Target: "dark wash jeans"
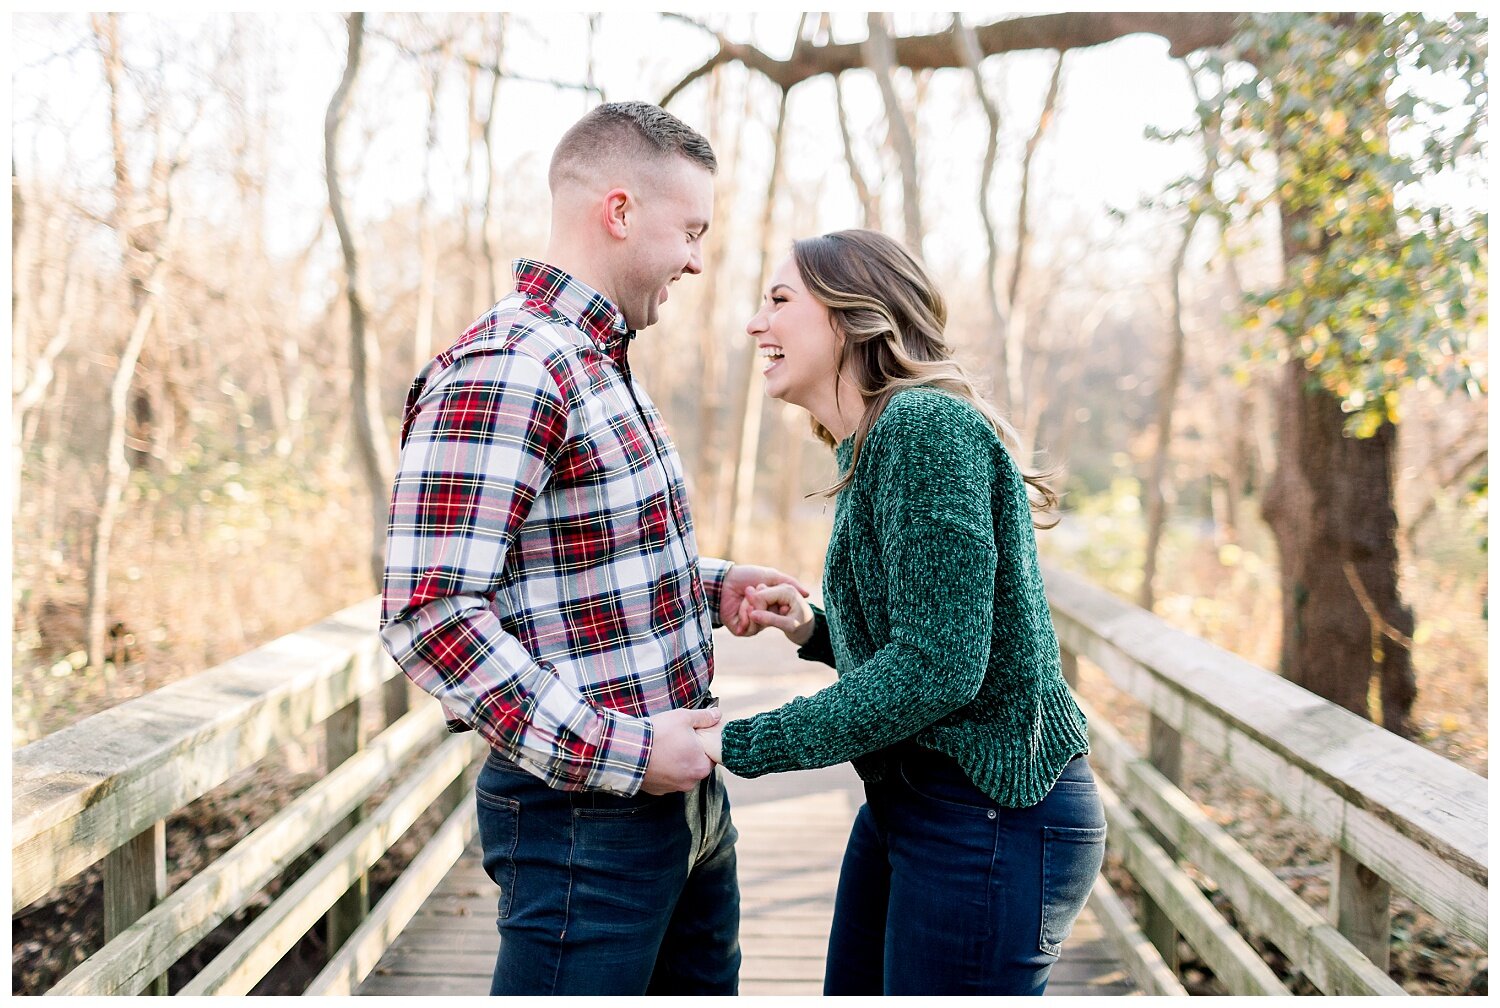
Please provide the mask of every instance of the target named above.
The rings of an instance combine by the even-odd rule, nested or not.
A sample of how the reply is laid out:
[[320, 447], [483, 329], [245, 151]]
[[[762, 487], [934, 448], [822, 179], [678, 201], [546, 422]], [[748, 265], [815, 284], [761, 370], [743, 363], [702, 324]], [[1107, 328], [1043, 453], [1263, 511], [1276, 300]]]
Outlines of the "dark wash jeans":
[[734, 844], [737, 837], [718, 770], [690, 793], [622, 797], [600, 792], [560, 792], [492, 752], [477, 779], [476, 800], [484, 869], [500, 888], [497, 913], [501, 941], [490, 993], [579, 995], [736, 994], [740, 959], [738, 940], [739, 905]]
[[953, 759], [906, 743], [888, 779], [866, 786], [867, 801], [857, 815], [841, 870], [825, 977], [825, 994], [911, 995], [1042, 994], [1051, 969], [1103, 863], [1105, 829], [1102, 808], [1086, 757], [1074, 757], [1043, 801], [1026, 809], [1003, 808], [974, 786]]

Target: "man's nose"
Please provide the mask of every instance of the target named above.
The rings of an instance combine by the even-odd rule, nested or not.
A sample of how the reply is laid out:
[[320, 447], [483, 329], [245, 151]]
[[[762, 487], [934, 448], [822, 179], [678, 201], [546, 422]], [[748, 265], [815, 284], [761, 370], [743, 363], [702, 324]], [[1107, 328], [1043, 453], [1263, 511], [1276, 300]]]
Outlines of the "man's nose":
[[694, 246], [691, 252], [689, 259], [685, 265], [684, 272], [695, 275], [701, 274], [703, 268], [702, 251], [700, 247]]

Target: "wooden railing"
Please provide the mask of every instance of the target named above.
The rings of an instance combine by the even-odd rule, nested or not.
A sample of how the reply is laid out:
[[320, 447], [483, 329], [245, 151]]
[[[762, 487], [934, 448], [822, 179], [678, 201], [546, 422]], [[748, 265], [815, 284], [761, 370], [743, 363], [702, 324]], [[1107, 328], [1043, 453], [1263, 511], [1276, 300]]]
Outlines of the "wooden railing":
[[[321, 919], [326, 919], [328, 947], [336, 950], [307, 993], [349, 993], [460, 854], [475, 829], [472, 807], [462, 800], [464, 772], [484, 748], [474, 733], [448, 737], [438, 705], [426, 702], [406, 714], [407, 683], [381, 651], [374, 629], [378, 610], [373, 599], [209, 670], [79, 722], [13, 753], [12, 858], [13, 914], [100, 861], [103, 867], [105, 944], [46, 993], [55, 994], [166, 993], [167, 969], [321, 840], [329, 848], [177, 993], [245, 994]], [[166, 892], [165, 823], [169, 816], [285, 745], [322, 731], [327, 774], [173, 892]], [[394, 886], [370, 910], [367, 872], [420, 815], [435, 804], [451, 814]], [[366, 725], [373, 720], [389, 725], [367, 742]], [[382, 787], [390, 790], [376, 806], [370, 797]]]
[[[1324, 994], [1403, 994], [1387, 973], [1391, 939], [1391, 892], [1402, 893], [1455, 933], [1487, 945], [1487, 781], [1251, 663], [1178, 630], [1065, 570], [1046, 570], [1052, 612], [1070, 677], [1076, 680], [1077, 659], [1090, 661], [1149, 712], [1148, 753], [1134, 752], [1100, 710], [1088, 710], [1093, 764], [1099, 773], [1109, 827], [1109, 845], [1142, 891], [1141, 920], [1133, 919], [1101, 878], [1093, 904], [1141, 986], [1150, 993], [1184, 994], [1173, 963], [1180, 935], [1232, 994], [1285, 994], [1288, 990], [1252, 946], [1221, 916], [1183, 866], [1212, 881], [1249, 931], [1270, 941]], [[1329, 920], [1320, 915], [1234, 840], [1179, 788], [1184, 738], [1240, 775], [1333, 845]]]
[[[12, 912], [19, 911], [96, 863], [103, 863], [105, 944], [48, 992], [57, 994], [164, 993], [167, 969], [321, 840], [330, 846], [179, 993], [246, 993], [325, 915], [331, 959], [307, 989], [310, 994], [351, 993], [456, 860], [476, 829], [463, 778], [484, 747], [475, 732], [448, 737], [436, 703], [405, 714], [406, 681], [383, 655], [375, 635], [376, 603], [370, 600], [206, 672], [77, 723], [13, 753]], [[1093, 763], [1101, 779], [1111, 848], [1142, 891], [1138, 921], [1101, 876], [1090, 902], [1140, 986], [1149, 993], [1183, 994], [1173, 959], [1181, 935], [1232, 993], [1286, 993], [1276, 974], [1206, 898], [1186, 868], [1212, 880], [1246, 928], [1273, 943], [1319, 990], [1331, 994], [1402, 994], [1387, 974], [1392, 890], [1404, 894], [1458, 934], [1487, 943], [1486, 781], [1058, 569], [1048, 569], [1049, 598], [1071, 679], [1080, 659], [1092, 662], [1151, 713], [1148, 753], [1136, 754], [1100, 711], [1089, 710]], [[1234, 769], [1333, 844], [1331, 922], [1306, 904], [1178, 788], [1184, 738]], [[165, 822], [169, 816], [289, 742], [323, 732], [327, 774], [178, 889], [166, 893]], [[367, 871], [413, 822], [435, 803], [447, 813], [443, 825], [375, 907], [368, 907]], [[365, 708], [379, 701], [386, 728], [367, 742]]]

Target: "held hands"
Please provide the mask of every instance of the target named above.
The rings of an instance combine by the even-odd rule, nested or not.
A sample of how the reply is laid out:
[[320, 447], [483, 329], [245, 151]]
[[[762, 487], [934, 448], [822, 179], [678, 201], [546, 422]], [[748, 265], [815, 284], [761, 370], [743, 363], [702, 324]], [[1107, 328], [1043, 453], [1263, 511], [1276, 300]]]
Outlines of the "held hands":
[[722, 721], [705, 728], [696, 729], [698, 741], [707, 757], [715, 764], [722, 764]]
[[641, 790], [649, 794], [659, 795], [677, 791], [688, 791], [712, 772], [713, 764], [694, 730], [712, 728], [716, 730], [721, 716], [717, 706], [703, 709], [678, 708], [649, 718], [652, 725], [652, 745]]
[[745, 590], [746, 604], [745, 618], [757, 627], [770, 626], [782, 630], [788, 639], [799, 646], [806, 644], [813, 632], [815, 624], [813, 611], [802, 595], [789, 585], [774, 585], [766, 587], [752, 587]]
[[772, 568], [751, 565], [733, 564], [725, 575], [720, 592], [720, 622], [736, 636], [746, 637], [755, 635], [768, 624], [755, 622], [749, 619], [749, 614], [755, 607], [747, 605], [747, 594], [749, 590], [773, 586], [781, 587], [799, 598], [804, 598], [810, 593], [797, 579]]

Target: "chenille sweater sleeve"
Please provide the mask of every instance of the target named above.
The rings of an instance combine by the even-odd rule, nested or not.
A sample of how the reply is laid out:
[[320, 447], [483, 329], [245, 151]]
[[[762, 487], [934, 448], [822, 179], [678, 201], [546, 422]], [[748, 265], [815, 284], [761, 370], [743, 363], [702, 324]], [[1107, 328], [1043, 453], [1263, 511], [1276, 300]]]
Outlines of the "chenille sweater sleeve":
[[837, 764], [904, 740], [973, 699], [982, 684], [989, 650], [996, 556], [991, 500], [993, 473], [988, 443], [974, 424], [978, 415], [956, 411], [945, 397], [934, 395], [890, 407], [871, 430], [854, 480], [871, 494], [875, 543], [853, 543], [854, 550], [878, 550], [888, 606], [888, 640], [858, 668], [841, 668], [839, 680], [809, 697], [798, 697], [780, 708], [724, 725], [722, 748], [725, 768], [742, 777]]

